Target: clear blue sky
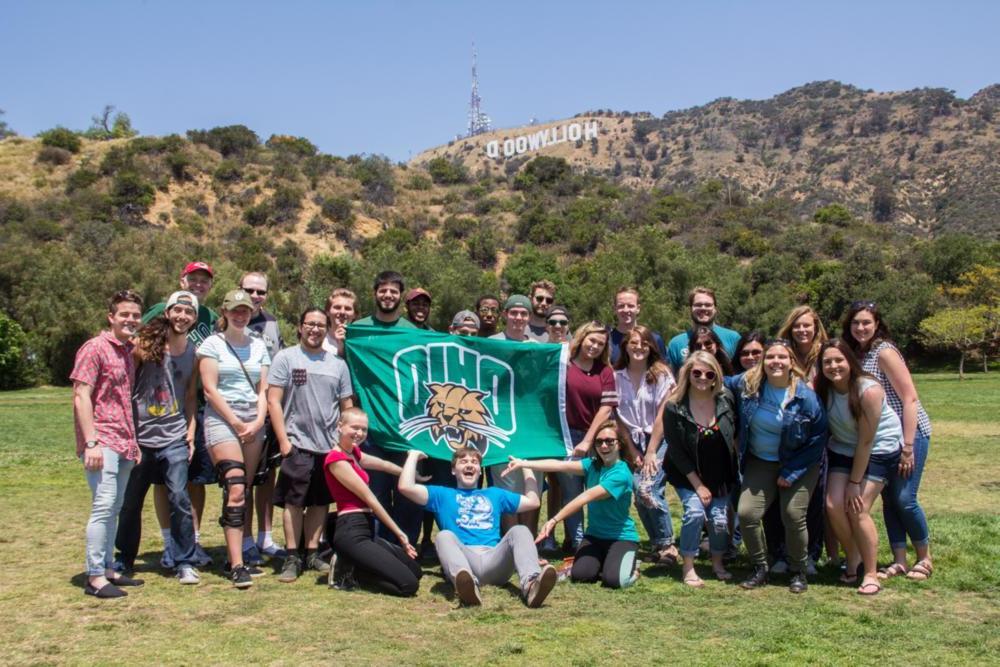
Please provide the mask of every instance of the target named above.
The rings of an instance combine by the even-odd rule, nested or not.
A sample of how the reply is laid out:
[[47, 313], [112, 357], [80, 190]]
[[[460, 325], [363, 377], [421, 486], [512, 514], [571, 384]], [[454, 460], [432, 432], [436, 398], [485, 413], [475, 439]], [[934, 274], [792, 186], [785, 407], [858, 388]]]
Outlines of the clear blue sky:
[[881, 91], [943, 86], [966, 98], [987, 85], [1000, 82], [1000, 2], [854, 1], [767, 1], [555, 2], [278, 1], [96, 0], [63, 1], [23, 0], [5, 3], [0, 13], [0, 106], [11, 128], [26, 136], [59, 124], [82, 130], [108, 102], [128, 113], [141, 133], [158, 135], [229, 124], [245, 123], [265, 139], [272, 133], [302, 135], [331, 154], [382, 153], [398, 161], [452, 138], [466, 127], [471, 42], [477, 42], [483, 108], [501, 128], [566, 117], [593, 108], [663, 113], [725, 97], [763, 99], [810, 81], [832, 79]]

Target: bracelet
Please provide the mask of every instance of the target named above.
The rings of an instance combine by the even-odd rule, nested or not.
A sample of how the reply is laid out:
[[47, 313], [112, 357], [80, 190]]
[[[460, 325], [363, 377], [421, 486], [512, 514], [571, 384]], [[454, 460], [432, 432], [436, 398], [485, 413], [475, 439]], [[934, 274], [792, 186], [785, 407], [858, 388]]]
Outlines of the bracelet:
[[862, 482], [858, 481], [849, 480], [849, 484], [851, 484], [860, 485], [861, 483]]

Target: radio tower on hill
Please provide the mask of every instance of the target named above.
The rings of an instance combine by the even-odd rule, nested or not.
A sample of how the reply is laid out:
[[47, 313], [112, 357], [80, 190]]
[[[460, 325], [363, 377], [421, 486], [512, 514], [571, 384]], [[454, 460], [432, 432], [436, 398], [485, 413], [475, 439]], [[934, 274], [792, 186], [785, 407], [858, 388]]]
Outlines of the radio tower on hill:
[[476, 58], [476, 52], [474, 43], [473, 42], [472, 63], [472, 86], [468, 116], [468, 131], [467, 136], [471, 137], [477, 135], [492, 131], [491, 119], [481, 109], [481, 99], [479, 92]]

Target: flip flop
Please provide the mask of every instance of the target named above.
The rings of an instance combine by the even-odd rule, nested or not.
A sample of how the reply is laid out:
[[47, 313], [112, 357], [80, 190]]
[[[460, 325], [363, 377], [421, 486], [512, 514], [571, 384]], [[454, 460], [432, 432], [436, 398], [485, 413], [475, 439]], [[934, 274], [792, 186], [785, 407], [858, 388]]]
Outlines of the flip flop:
[[933, 572], [933, 567], [931, 561], [925, 558], [920, 560], [916, 563], [914, 565], [906, 575], [907, 578], [914, 581], [925, 581], [930, 578]]
[[705, 583], [693, 570], [682, 578], [682, 583], [690, 587], [695, 588], [703, 588], [705, 585]]
[[877, 573], [878, 578], [884, 580], [899, 576], [907, 575], [908, 571], [905, 565], [900, 563], [893, 563], [890, 565], [879, 569]]
[[716, 578], [721, 581], [729, 581], [733, 579], [733, 574], [727, 570], [717, 570], [713, 568], [713, 572]]
[[672, 545], [659, 550], [656, 555], [656, 564], [672, 567], [678, 563], [679, 555], [675, 546]]
[[870, 581], [863, 583], [857, 590], [857, 594], [865, 596], [873, 596], [879, 594], [882, 589], [882, 585], [875, 581]]

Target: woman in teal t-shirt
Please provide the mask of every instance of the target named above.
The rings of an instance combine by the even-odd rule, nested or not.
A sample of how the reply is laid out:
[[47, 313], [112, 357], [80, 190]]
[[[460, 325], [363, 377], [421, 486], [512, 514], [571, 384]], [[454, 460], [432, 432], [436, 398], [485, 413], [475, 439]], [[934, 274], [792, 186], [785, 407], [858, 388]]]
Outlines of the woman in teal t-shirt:
[[636, 526], [629, 513], [632, 500], [633, 474], [627, 463], [619, 457], [622, 440], [615, 420], [607, 420], [597, 430], [591, 457], [582, 460], [570, 461], [551, 460], [527, 461], [512, 457], [504, 475], [521, 468], [545, 472], [560, 472], [583, 476], [586, 490], [567, 504], [540, 529], [536, 542], [543, 540], [550, 535], [559, 521], [589, 505], [584, 537], [575, 554], [570, 577], [575, 582], [596, 582], [599, 578], [607, 587], [624, 588], [633, 584], [638, 575], [636, 555], [639, 537]]

